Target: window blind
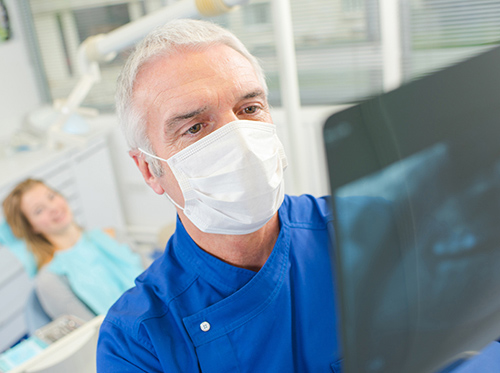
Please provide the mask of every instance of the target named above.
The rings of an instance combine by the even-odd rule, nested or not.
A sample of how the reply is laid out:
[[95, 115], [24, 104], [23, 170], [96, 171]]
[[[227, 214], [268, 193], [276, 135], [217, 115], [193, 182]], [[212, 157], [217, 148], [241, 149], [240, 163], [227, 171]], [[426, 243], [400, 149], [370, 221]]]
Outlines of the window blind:
[[404, 44], [403, 53], [403, 69], [405, 80], [409, 80], [456, 63], [480, 53], [500, 43], [500, 2], [495, 0], [477, 0], [473, 1], [463, 0], [412, 0], [403, 3], [403, 19], [407, 22], [403, 23]]
[[[378, 25], [377, 0], [291, 0], [291, 5], [302, 103], [307, 105], [333, 104], [353, 101], [380, 89], [382, 79]], [[33, 36], [38, 46], [38, 53], [43, 61], [45, 80], [52, 99], [68, 97], [78, 78], [78, 71], [75, 66], [77, 46], [91, 34], [109, 31], [173, 1], [152, 1], [74, 0], [70, 2], [57, 0], [25, 0], [31, 8], [31, 16], [35, 32]], [[270, 0], [255, 0], [231, 13], [212, 18], [212, 20], [233, 31], [261, 61], [266, 72], [270, 89], [270, 103], [276, 106], [281, 104], [279, 88], [279, 75], [272, 21]], [[101, 64], [102, 81], [94, 86], [82, 105], [98, 108], [102, 111], [113, 110], [113, 97], [116, 78], [121, 66], [129, 51], [124, 51], [110, 64]]]
[[[383, 62], [380, 29], [380, 0], [290, 0], [296, 49], [301, 99], [302, 105], [328, 105], [356, 102], [383, 90]], [[399, 0], [401, 37], [401, 62], [404, 80], [410, 80], [457, 62], [498, 44], [500, 40], [500, 2], [496, 0]], [[177, 0], [19, 0], [31, 9], [32, 33], [32, 45], [43, 64], [40, 81], [46, 85], [45, 92], [50, 92], [50, 100], [67, 97], [77, 82], [76, 53], [79, 44], [88, 36], [109, 31]], [[275, 106], [281, 105], [279, 74], [271, 11], [271, 0], [254, 0], [234, 11], [211, 19], [234, 32], [261, 62], [266, 73], [270, 90], [270, 103]], [[121, 51], [113, 62], [101, 65], [102, 81], [94, 86], [83, 104], [105, 111], [114, 110], [113, 100], [116, 78], [125, 59], [130, 51]]]

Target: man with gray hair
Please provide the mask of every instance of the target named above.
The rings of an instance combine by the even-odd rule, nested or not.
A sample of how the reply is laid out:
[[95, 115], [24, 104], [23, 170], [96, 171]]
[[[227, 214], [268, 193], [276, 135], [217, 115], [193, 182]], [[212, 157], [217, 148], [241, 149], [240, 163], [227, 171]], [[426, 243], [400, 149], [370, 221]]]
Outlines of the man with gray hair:
[[283, 173], [288, 163], [270, 116], [265, 79], [259, 64], [236, 37], [226, 30], [209, 22], [193, 20], [176, 20], [154, 31], [139, 44], [127, 62], [119, 78], [117, 94], [117, 112], [130, 148], [130, 153], [146, 182], [156, 193], [168, 197], [177, 209], [177, 228], [162, 255], [136, 281], [136, 286], [123, 295], [110, 310], [101, 327], [97, 357], [98, 372], [338, 372], [340, 365], [337, 317], [329, 249], [332, 218], [326, 199], [309, 196], [291, 197], [284, 194]]

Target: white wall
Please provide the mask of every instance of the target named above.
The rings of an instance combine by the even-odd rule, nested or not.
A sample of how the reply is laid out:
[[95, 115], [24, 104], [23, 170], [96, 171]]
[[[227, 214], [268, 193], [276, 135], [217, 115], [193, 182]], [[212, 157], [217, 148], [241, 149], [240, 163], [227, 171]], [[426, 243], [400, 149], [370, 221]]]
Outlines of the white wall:
[[[345, 107], [346, 106], [303, 106], [300, 111], [300, 121], [302, 128], [302, 137], [299, 144], [292, 143], [292, 137], [287, 126], [285, 113], [283, 108], [273, 108], [271, 112], [273, 121], [277, 126], [278, 134], [284, 146], [289, 162], [299, 157], [303, 159], [306, 167], [302, 174], [298, 174], [297, 165], [290, 164], [285, 173], [286, 192], [293, 195], [310, 194], [317, 196], [321, 196], [329, 194], [329, 185], [322, 133], [324, 123], [329, 116]], [[295, 185], [294, 181], [301, 178], [301, 187]]]
[[19, 14], [17, 0], [6, 0], [5, 3], [8, 10], [11, 23], [12, 37], [7, 41], [0, 44], [0, 110], [1, 116], [0, 135], [0, 139], [4, 140], [10, 136], [21, 124], [27, 112], [34, 109], [40, 105], [40, 100], [37, 88], [33, 69], [28, 54], [24, 38], [23, 27]]

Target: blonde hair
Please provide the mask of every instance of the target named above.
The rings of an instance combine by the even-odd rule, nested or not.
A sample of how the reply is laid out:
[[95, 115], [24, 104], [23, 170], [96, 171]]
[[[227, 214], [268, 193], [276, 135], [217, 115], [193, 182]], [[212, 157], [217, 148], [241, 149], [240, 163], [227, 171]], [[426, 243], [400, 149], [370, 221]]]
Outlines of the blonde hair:
[[55, 250], [55, 246], [42, 234], [35, 232], [31, 224], [23, 212], [21, 208], [22, 199], [25, 194], [36, 186], [41, 185], [45, 186], [55, 193], [58, 193], [50, 188], [40, 180], [32, 179], [28, 179], [18, 184], [5, 199], [3, 202], [3, 209], [5, 218], [13, 233], [16, 237], [26, 242], [28, 248], [34, 255], [39, 269], [45, 264], [51, 261], [54, 255]]

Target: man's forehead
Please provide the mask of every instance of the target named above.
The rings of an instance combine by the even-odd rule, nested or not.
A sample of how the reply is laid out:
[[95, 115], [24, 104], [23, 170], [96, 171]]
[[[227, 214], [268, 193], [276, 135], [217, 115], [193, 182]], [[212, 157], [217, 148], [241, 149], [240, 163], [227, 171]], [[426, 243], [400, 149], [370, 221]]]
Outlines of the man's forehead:
[[265, 91], [250, 64], [246, 65], [239, 63], [230, 66], [226, 69], [215, 61], [211, 63], [203, 61], [188, 61], [185, 65], [176, 60], [174, 64], [170, 64], [166, 61], [158, 61], [156, 64], [142, 70], [137, 79], [134, 91], [134, 96], [139, 99], [156, 102], [156, 95], [161, 95], [179, 101], [185, 101], [189, 95], [200, 96], [211, 95], [217, 92], [235, 96], [236, 99], [258, 90]]
[[[152, 57], [139, 68], [135, 81], [134, 88], [141, 85], [142, 80], [147, 80], [149, 84], [159, 80], [166, 75], [170, 75], [176, 81], [188, 82], [203, 73], [208, 77], [216, 73], [219, 75], [224, 76], [232, 70], [240, 70], [245, 72], [250, 75], [257, 75], [253, 66], [248, 59], [235, 50], [225, 44], [221, 44], [208, 48], [194, 49], [188, 48], [177, 49], [167, 54], [162, 54]], [[192, 76], [194, 72], [197, 76]]]

